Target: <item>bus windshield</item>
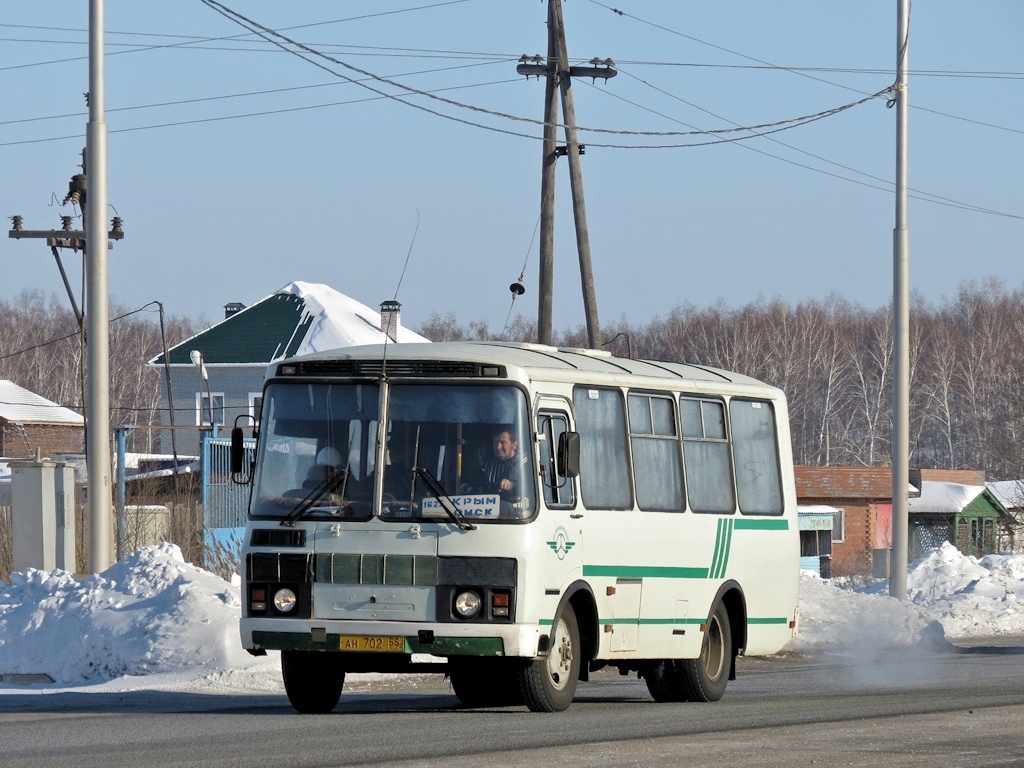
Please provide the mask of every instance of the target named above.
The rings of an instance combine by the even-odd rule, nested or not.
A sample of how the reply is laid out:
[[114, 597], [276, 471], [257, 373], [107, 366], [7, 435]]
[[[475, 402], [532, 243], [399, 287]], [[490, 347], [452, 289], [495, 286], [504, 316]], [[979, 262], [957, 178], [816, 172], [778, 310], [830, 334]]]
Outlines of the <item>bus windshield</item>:
[[385, 518], [411, 518], [438, 519], [448, 517], [441, 503], [420, 474], [425, 470], [445, 492], [462, 515], [476, 522], [503, 519], [527, 519], [535, 512], [535, 487], [525, 395], [516, 387], [421, 384], [401, 384], [391, 388], [384, 471], [384, 503], [382, 513]]
[[251, 512], [252, 516], [290, 518], [300, 516], [369, 516], [371, 512], [379, 404], [379, 387], [375, 384], [291, 384], [271, 383], [265, 392], [262, 410], [261, 440]]
[[[533, 516], [537, 506], [526, 398], [521, 390], [507, 385], [396, 384], [390, 387], [383, 459], [377, 445], [380, 386], [370, 383], [272, 383], [267, 388], [263, 401], [260, 444], [251, 510], [252, 517], [279, 518], [286, 524], [297, 519], [366, 518], [379, 513], [384, 520], [449, 520], [451, 503], [459, 515], [475, 523], [493, 520], [522, 520]], [[379, 511], [373, 506], [379, 460], [382, 464], [383, 503]]]

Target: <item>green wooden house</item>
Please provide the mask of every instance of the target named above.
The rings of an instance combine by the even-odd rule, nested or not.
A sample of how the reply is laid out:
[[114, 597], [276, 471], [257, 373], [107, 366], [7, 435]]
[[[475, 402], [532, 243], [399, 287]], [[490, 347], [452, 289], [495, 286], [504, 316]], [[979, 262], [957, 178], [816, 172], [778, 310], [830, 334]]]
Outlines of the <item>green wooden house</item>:
[[1013, 523], [1013, 518], [997, 497], [985, 486], [925, 480], [921, 482], [921, 496], [909, 500], [909, 554], [912, 559], [945, 542], [950, 542], [963, 554], [978, 557], [999, 552], [1000, 532], [1007, 525]]

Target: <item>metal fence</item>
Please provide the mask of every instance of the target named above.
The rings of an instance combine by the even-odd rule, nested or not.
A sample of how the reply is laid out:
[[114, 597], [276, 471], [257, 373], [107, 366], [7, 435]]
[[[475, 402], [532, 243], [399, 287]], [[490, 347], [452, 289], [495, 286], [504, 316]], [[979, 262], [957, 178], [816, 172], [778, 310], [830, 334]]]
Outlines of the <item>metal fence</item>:
[[[204, 513], [203, 522], [205, 529], [222, 528], [239, 528], [245, 526], [247, 508], [249, 501], [251, 485], [234, 483], [231, 478], [230, 463], [230, 439], [204, 435], [202, 455], [202, 474], [203, 478], [202, 499]], [[248, 468], [254, 461], [255, 439], [245, 439], [244, 444], [245, 452], [243, 466]]]

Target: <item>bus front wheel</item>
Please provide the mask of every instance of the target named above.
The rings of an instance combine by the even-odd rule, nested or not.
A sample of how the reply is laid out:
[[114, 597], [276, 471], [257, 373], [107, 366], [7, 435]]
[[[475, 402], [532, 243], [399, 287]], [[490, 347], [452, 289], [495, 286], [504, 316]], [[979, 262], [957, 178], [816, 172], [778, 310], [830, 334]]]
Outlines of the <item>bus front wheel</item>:
[[555, 712], [567, 709], [574, 697], [579, 677], [582, 658], [578, 624], [572, 607], [567, 605], [555, 623], [552, 646], [546, 658], [530, 662], [519, 670], [519, 684], [523, 700], [532, 712]]
[[344, 682], [345, 674], [338, 661], [332, 654], [324, 652], [294, 651], [281, 651], [282, 673], [285, 689], [290, 703], [297, 712], [304, 714], [325, 714], [331, 712], [339, 701]]
[[645, 679], [649, 691], [655, 700], [661, 702], [711, 702], [721, 699], [726, 689], [732, 662], [732, 647], [731, 628], [726, 608], [720, 602], [709, 618], [702, 643], [700, 655], [697, 659], [665, 660], [646, 672]]

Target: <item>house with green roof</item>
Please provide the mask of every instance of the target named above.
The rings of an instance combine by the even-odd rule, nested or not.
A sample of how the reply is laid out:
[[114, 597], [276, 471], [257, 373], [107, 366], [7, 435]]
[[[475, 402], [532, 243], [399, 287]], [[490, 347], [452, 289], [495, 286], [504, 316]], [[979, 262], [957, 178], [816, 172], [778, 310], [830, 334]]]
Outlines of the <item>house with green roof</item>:
[[[177, 426], [231, 428], [239, 415], [258, 419], [263, 381], [269, 364], [285, 357], [359, 345], [383, 343], [387, 338], [394, 342], [424, 342], [429, 340], [400, 325], [400, 305], [394, 301], [385, 301], [383, 314], [325, 285], [294, 281], [248, 308], [238, 304], [226, 305], [226, 319], [169, 349], [167, 353], [152, 358], [147, 364], [161, 373], [163, 424]], [[199, 443], [197, 431], [176, 431], [175, 453], [196, 454]], [[170, 453], [172, 445], [170, 430], [161, 432], [161, 450]], [[166, 370], [172, 385], [168, 393]]]
[[963, 554], [978, 557], [999, 552], [1000, 528], [1016, 523], [997, 496], [984, 485], [973, 485], [949, 482], [923, 480], [920, 484], [921, 492], [919, 498], [911, 498], [908, 503], [909, 523], [909, 555], [915, 558], [948, 540]]

